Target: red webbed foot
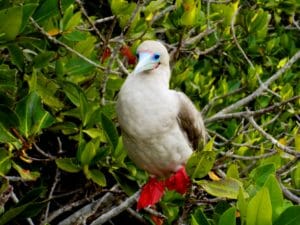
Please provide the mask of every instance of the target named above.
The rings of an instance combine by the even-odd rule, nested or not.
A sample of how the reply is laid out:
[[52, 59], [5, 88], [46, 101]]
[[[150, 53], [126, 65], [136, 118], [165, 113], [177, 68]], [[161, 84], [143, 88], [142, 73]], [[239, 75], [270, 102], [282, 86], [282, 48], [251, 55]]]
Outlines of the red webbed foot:
[[137, 210], [139, 210], [147, 207], [152, 206], [159, 202], [162, 197], [164, 193], [165, 189], [172, 190], [173, 190], [181, 194], [185, 194], [188, 190], [189, 187], [191, 183], [190, 179], [186, 171], [184, 166], [182, 166], [179, 170], [167, 179], [165, 181], [159, 180], [155, 178], [151, 178], [142, 188], [140, 196], [138, 202], [137, 206]]
[[164, 193], [165, 186], [164, 185], [164, 181], [160, 181], [155, 178], [152, 178], [142, 187], [140, 196], [138, 202], [137, 206], [137, 210], [139, 210], [146, 207], [155, 205], [160, 200]]
[[185, 194], [187, 191], [189, 187], [191, 182], [189, 177], [188, 174], [187, 174], [184, 166], [182, 166], [178, 171], [171, 176], [165, 181], [165, 185], [168, 189], [169, 190], [173, 190], [181, 194]]

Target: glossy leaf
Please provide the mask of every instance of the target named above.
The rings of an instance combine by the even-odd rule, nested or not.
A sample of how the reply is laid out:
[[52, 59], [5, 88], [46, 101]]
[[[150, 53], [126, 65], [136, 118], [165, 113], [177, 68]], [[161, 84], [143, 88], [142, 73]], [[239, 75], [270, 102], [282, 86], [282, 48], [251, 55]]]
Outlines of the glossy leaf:
[[118, 144], [118, 134], [114, 124], [112, 122], [106, 115], [102, 114], [101, 118], [102, 124], [102, 126], [107, 136], [107, 137], [111, 144], [113, 148], [113, 149], [117, 149], [116, 148]]
[[202, 210], [199, 208], [197, 208], [193, 214], [191, 216], [191, 224], [194, 225], [210, 225], [210, 224]]
[[0, 42], [3, 41], [9, 41], [15, 39], [18, 34], [21, 27], [22, 22], [23, 10], [23, 6], [15, 6], [17, 7], [13, 7], [1, 10], [0, 13], [0, 21], [5, 21], [5, 23], [2, 23], [2, 26], [0, 26]]
[[37, 171], [32, 171], [25, 169], [22, 168], [22, 167], [15, 163], [13, 163], [12, 166], [19, 174], [24, 181], [33, 181], [37, 180], [40, 176], [40, 173]]
[[274, 225], [299, 225], [300, 223], [300, 207], [299, 205], [297, 206], [292, 206], [286, 209], [279, 217], [275, 222]]
[[2, 149], [0, 149], [0, 176], [3, 176], [8, 173], [11, 168], [11, 164], [12, 160], [11, 161], [11, 156], [6, 150]]
[[92, 161], [96, 154], [96, 147], [93, 142], [92, 143], [91, 141], [87, 143], [84, 148], [82, 152], [81, 153], [80, 158], [80, 162], [84, 165], [88, 165]]
[[67, 172], [74, 173], [76, 173], [80, 171], [81, 170], [81, 166], [78, 163], [75, 158], [58, 158], [60, 159], [56, 159], [55, 161], [58, 167], [59, 168]]
[[272, 207], [272, 219], [274, 222], [276, 218], [281, 214], [284, 209], [283, 204], [284, 206], [284, 199], [282, 191], [280, 186], [277, 180], [274, 175], [270, 175], [266, 181], [264, 185], [264, 187], [268, 188], [269, 193]]
[[234, 199], [238, 199], [237, 198], [239, 191], [242, 187], [242, 183], [239, 181], [235, 179], [231, 178], [228, 178], [223, 180], [217, 181], [212, 181], [202, 180], [197, 183], [205, 190], [205, 191], [214, 196], [219, 197]]
[[26, 136], [24, 137], [29, 137], [30, 135], [39, 133], [42, 129], [50, 126], [54, 123], [54, 119], [50, 114], [50, 113], [44, 110], [42, 106], [41, 101], [38, 95], [34, 92], [32, 92], [20, 101], [17, 104], [16, 108], [16, 112], [18, 115], [20, 119], [20, 131]]
[[249, 176], [260, 186], [262, 186], [270, 175], [275, 173], [275, 165], [273, 164], [267, 164], [258, 167], [251, 171], [250, 175]]
[[250, 201], [248, 205], [247, 214], [247, 225], [272, 225], [272, 207], [268, 189], [264, 186]]
[[104, 187], [106, 186], [106, 180], [105, 176], [100, 170], [92, 169], [88, 171], [88, 173], [87, 177], [91, 179], [91, 180], [99, 185], [99, 186]]
[[236, 209], [233, 207], [231, 207], [222, 214], [218, 223], [218, 225], [236, 225]]
[[212, 168], [215, 160], [216, 154], [216, 152], [210, 151], [200, 151], [202, 152], [195, 151], [189, 159], [187, 163], [186, 168], [188, 173], [192, 179], [196, 179], [201, 178], [207, 175], [208, 173]]

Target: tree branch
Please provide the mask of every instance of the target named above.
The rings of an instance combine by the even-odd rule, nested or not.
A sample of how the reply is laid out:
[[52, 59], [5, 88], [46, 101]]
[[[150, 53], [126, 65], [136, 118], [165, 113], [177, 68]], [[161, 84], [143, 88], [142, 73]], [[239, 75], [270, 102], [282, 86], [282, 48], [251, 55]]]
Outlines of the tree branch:
[[276, 80], [292, 66], [300, 57], [300, 49], [299, 51], [295, 53], [291, 59], [280, 69], [275, 73], [261, 85], [252, 93], [244, 98], [243, 98], [236, 102], [231, 105], [228, 106], [217, 113], [213, 116], [208, 119], [212, 120], [217, 117], [223, 116], [225, 114], [233, 111], [237, 109], [242, 106], [246, 105], [247, 104], [253, 100], [258, 96], [260, 96], [269, 85]]
[[90, 224], [91, 225], [100, 225], [108, 221], [114, 217], [118, 215], [124, 211], [128, 208], [132, 206], [136, 201], [137, 197], [139, 196], [140, 192], [138, 191], [133, 195], [128, 198], [123, 202], [119, 205], [111, 209], [111, 210], [104, 214], [99, 217]]
[[273, 143], [271, 144], [273, 144], [284, 151], [285, 152], [289, 154], [293, 155], [297, 157], [300, 157], [300, 152], [298, 152], [293, 150], [289, 147], [284, 145], [279, 142], [271, 135], [262, 129], [256, 122], [252, 116], [248, 118], [247, 118], [254, 128], [258, 131], [267, 139]]

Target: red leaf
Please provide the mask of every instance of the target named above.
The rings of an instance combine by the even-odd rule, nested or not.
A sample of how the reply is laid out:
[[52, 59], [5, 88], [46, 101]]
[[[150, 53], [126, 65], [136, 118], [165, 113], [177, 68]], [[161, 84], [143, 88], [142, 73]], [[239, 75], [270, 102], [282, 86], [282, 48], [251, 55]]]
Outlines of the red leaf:
[[121, 54], [127, 58], [129, 64], [131, 64], [131, 65], [136, 63], [136, 58], [134, 54], [132, 52], [130, 48], [126, 45], [124, 46], [122, 46], [120, 50]]
[[162, 218], [158, 216], [151, 214], [150, 217], [153, 222], [157, 225], [163, 225], [164, 221], [164, 218]]
[[182, 194], [186, 193], [191, 182], [190, 183], [190, 179], [186, 172], [185, 167], [183, 166], [174, 174], [166, 180], [165, 185], [169, 190], [174, 190], [181, 194]]
[[143, 187], [139, 198], [137, 206], [137, 210], [139, 210], [146, 207], [155, 205], [161, 198], [163, 196], [164, 192], [164, 183], [163, 181], [159, 181], [155, 178], [151, 178]]
[[104, 63], [107, 58], [110, 57], [111, 53], [110, 49], [107, 47], [103, 52], [101, 58], [101, 63]]

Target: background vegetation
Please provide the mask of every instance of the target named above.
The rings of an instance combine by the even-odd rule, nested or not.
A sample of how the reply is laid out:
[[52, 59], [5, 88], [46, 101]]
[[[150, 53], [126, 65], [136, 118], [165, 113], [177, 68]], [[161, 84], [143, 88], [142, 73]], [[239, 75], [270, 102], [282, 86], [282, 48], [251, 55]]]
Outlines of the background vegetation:
[[[0, 0], [0, 214], [0, 224], [136, 224], [151, 224], [235, 225], [271, 225], [300, 224], [300, 162], [300, 137], [299, 130], [300, 116], [300, 46], [300, 0], [231, 0], [177, 0], [137, 1], [115, 0], [106, 1], [60, 0]], [[144, 39], [160, 39], [166, 43], [172, 58], [172, 88], [184, 91], [203, 113], [210, 140], [204, 149], [196, 151], [188, 162], [187, 169], [193, 180], [193, 186], [189, 194], [184, 197], [169, 191], [155, 209], [136, 212], [135, 200], [139, 188], [147, 179], [147, 174], [137, 168], [127, 157], [123, 147], [114, 107], [117, 94], [124, 80], [133, 68], [136, 60], [134, 54], [136, 48]]]

